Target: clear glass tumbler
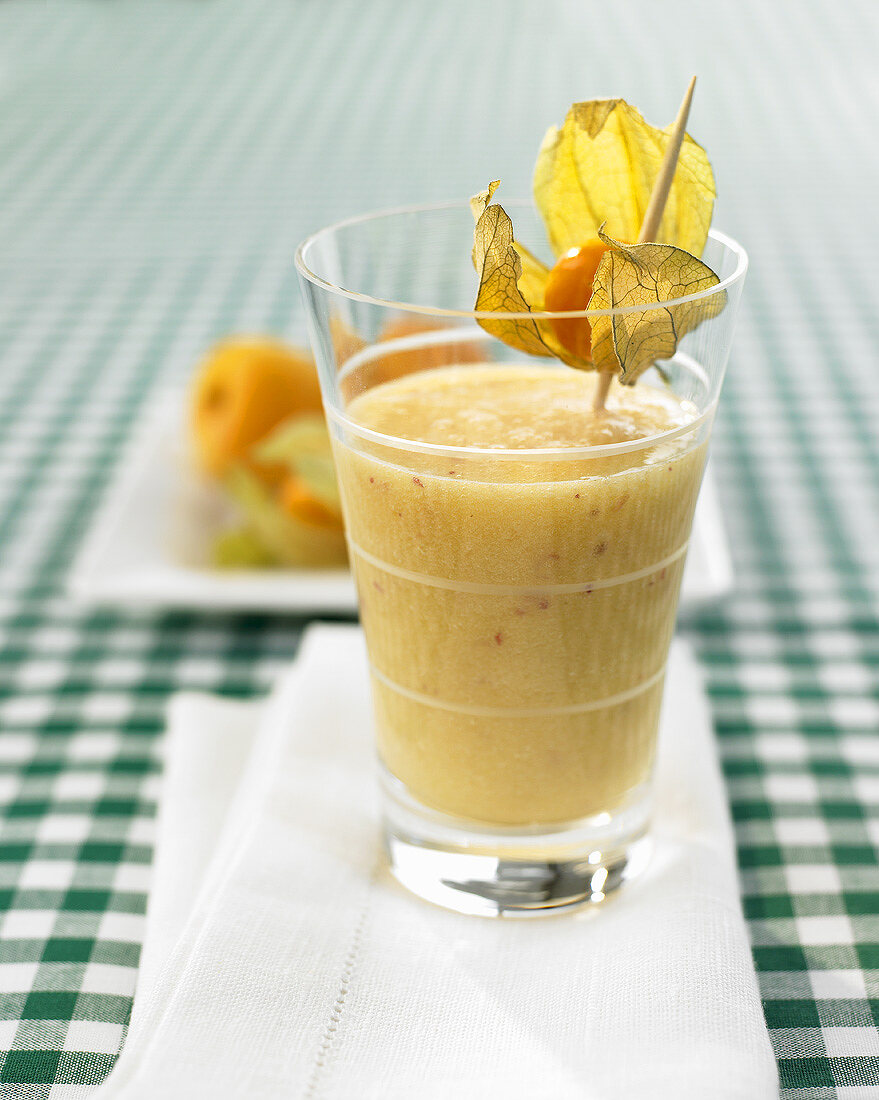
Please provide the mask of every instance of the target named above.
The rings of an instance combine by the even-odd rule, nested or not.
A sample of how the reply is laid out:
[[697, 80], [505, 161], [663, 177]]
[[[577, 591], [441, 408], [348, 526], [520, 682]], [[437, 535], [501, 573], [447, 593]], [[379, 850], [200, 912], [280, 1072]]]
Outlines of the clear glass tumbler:
[[[571, 371], [553, 360], [531, 358], [506, 346], [478, 326], [470, 251], [474, 223], [466, 203], [378, 213], [327, 227], [304, 242], [296, 256], [334, 451], [370, 666], [383, 797], [385, 842], [393, 875], [423, 898], [463, 912], [507, 916], [535, 915], [602, 899], [645, 864], [649, 849], [651, 782], [665, 669], [696, 500], [747, 264], [745, 252], [731, 239], [712, 231], [703, 258], [720, 276], [721, 285], [688, 301], [707, 318], [637, 385], [656, 388], [686, 413], [674, 425], [646, 438], [586, 446], [524, 446], [511, 428], [510, 446], [452, 445], [435, 422], [430, 430], [379, 431], [363, 418], [365, 395], [393, 395], [402, 384], [428, 389], [437, 371], [510, 370]], [[519, 235], [528, 244], [543, 239], [542, 225], [529, 205], [509, 204]], [[543, 314], [558, 319], [596, 314]]]

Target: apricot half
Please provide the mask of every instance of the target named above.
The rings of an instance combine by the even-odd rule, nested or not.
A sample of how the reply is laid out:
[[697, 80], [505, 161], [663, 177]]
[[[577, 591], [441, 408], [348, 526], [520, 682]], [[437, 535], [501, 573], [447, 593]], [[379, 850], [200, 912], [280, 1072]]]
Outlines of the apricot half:
[[[477, 342], [470, 341], [456, 342], [445, 342], [440, 340], [435, 343], [428, 342], [421, 346], [403, 350], [393, 350], [375, 361], [372, 385], [392, 380], [417, 371], [462, 363], [483, 361], [487, 355]], [[402, 315], [388, 320], [379, 335], [378, 342], [383, 343], [432, 332], [440, 334], [449, 331], [449, 326], [412, 315]]]
[[191, 428], [199, 465], [212, 476], [223, 476], [235, 462], [244, 462], [271, 481], [276, 479], [277, 471], [257, 469], [248, 459], [250, 449], [280, 423], [291, 416], [322, 411], [320, 393], [314, 362], [306, 353], [271, 340], [259, 338], [234, 338], [220, 343], [205, 358], [196, 376], [191, 403]]
[[[559, 259], [549, 273], [545, 286], [544, 307], [549, 312], [562, 312], [586, 309], [592, 293], [594, 278], [601, 259], [608, 247], [596, 238], [587, 242], [581, 248], [571, 251]], [[566, 349], [576, 356], [586, 359], [591, 358], [591, 326], [586, 318], [557, 318], [550, 321], [559, 340]]]
[[341, 517], [313, 495], [306, 484], [296, 475], [290, 474], [281, 484], [278, 491], [278, 499], [282, 508], [295, 519], [312, 526], [342, 531], [343, 527]]

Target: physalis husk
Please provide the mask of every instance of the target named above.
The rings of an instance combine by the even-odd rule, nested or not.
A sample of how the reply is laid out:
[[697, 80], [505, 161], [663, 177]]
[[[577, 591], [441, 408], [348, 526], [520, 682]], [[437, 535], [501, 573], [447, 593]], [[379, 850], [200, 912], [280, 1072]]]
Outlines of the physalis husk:
[[[711, 288], [719, 283], [718, 276], [699, 259], [672, 245], [646, 243], [629, 245], [613, 240], [600, 229], [599, 238], [609, 246], [596, 273], [590, 308], [597, 310], [623, 306], [648, 306], [652, 303], [669, 303]], [[619, 312], [594, 318], [590, 329], [594, 369], [604, 371], [620, 371], [620, 382], [631, 384], [657, 361], [670, 359], [674, 354], [679, 340], [703, 321], [718, 315], [726, 304], [726, 291], [693, 301], [669, 304], [653, 309], [636, 309], [632, 312]]]
[[[532, 313], [642, 306], [687, 296], [718, 284], [719, 278], [699, 259], [709, 231], [715, 195], [713, 174], [705, 151], [686, 135], [657, 235], [663, 243], [625, 244], [637, 238], [671, 131], [653, 128], [625, 100], [611, 99], [573, 104], [561, 128], [550, 127], [541, 146], [534, 173], [534, 196], [557, 262], [550, 269], [514, 239], [512, 223], [501, 206], [491, 201], [498, 182], [470, 200], [476, 222], [473, 259], [479, 278], [477, 311]], [[554, 356], [574, 367], [616, 372], [625, 383], [634, 382], [654, 361], [671, 358], [682, 335], [723, 308], [725, 296], [719, 295], [680, 305], [597, 318], [591, 328], [586, 318], [481, 318], [479, 324], [507, 344], [533, 355]]]
[[[493, 181], [488, 189], [471, 198], [471, 208], [476, 219], [472, 257], [479, 279], [475, 309], [482, 312], [527, 314], [533, 309], [523, 292], [526, 286], [531, 290], [532, 302], [536, 299], [549, 271], [526, 251], [515, 245], [511, 219], [500, 205], [491, 203], [491, 198], [500, 181]], [[483, 318], [478, 322], [487, 331], [509, 345], [536, 356], [554, 356], [571, 365], [581, 365], [562, 344], [548, 321], [518, 316], [514, 318]], [[527, 255], [527, 269], [521, 257]]]

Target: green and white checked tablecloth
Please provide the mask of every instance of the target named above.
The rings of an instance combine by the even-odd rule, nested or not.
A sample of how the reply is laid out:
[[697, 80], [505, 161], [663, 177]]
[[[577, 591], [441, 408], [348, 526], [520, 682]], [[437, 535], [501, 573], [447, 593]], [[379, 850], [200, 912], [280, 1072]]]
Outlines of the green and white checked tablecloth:
[[682, 624], [705, 663], [737, 832], [743, 897], [769, 1026], [787, 1099], [879, 1096], [879, 314], [874, 267], [878, 253], [879, 10], [867, 1], [802, 0], [636, 3], [313, 0], [8, 0], [0, 6], [0, 1024], [0, 1098], [82, 1098], [108, 1073], [125, 1036], [144, 925], [164, 706], [180, 687], [244, 695], [259, 692], [295, 650], [303, 621], [290, 618], [132, 613], [78, 609], [64, 597], [64, 577], [139, 412], [154, 387], [183, 378], [214, 336], [246, 329], [304, 337], [291, 255], [300, 237], [320, 224], [371, 207], [467, 195], [500, 175], [507, 195], [527, 193], [530, 165], [544, 128], [575, 98], [623, 93], [655, 121], [670, 121], [691, 71], [701, 75], [690, 128], [710, 149], [721, 189], [716, 222], [750, 247], [753, 266], [713, 451], [739, 576], [736, 596]]

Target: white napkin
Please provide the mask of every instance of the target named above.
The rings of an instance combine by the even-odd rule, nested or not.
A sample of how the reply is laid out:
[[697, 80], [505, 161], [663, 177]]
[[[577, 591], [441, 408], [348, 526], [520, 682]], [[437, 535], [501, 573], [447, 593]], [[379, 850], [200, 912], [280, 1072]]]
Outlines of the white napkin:
[[229, 808], [253, 748], [261, 705], [193, 694], [181, 694], [172, 699], [165, 749], [161, 801], [148, 913], [147, 932], [141, 953], [136, 994], [127, 1040], [130, 1046], [147, 1004], [151, 1003], [154, 987], [190, 915], [228, 815]]
[[[585, 1100], [757, 1099], [777, 1096], [776, 1068], [762, 1016], [737, 888], [731, 828], [696, 665], [678, 643], [670, 665], [658, 776], [657, 849], [649, 871], [599, 908], [575, 916], [510, 923], [457, 916], [410, 897], [388, 878], [379, 856], [365, 657], [357, 628], [321, 626], [308, 631], [299, 659], [263, 709], [187, 697], [172, 708], [169, 770], [144, 973], [130, 1042], [99, 1096], [118, 1100], [295, 1097], [305, 1100]], [[259, 721], [257, 738], [214, 856], [182, 932], [176, 933], [232, 788], [232, 753], [243, 759], [249, 730]]]

